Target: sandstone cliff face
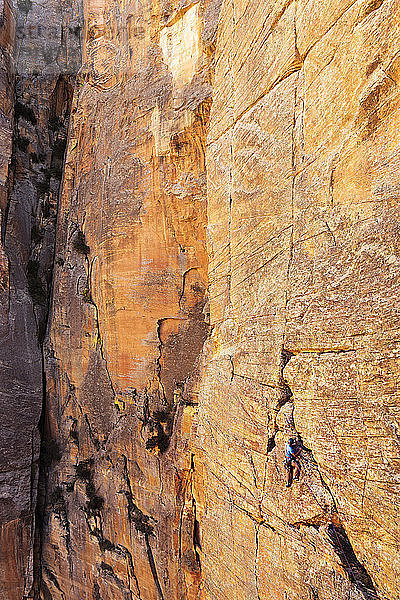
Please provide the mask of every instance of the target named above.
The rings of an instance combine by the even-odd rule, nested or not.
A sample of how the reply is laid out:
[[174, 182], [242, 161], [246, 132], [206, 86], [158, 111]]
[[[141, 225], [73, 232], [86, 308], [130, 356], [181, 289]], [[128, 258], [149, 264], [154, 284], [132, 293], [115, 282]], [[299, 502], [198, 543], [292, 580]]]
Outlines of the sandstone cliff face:
[[[39, 471], [38, 463], [40, 440], [38, 425], [43, 405], [43, 362], [41, 346], [43, 340], [51, 285], [58, 189], [60, 185], [68, 121], [68, 106], [72, 97], [72, 74], [80, 64], [80, 41], [75, 32], [80, 12], [74, 9], [74, 3], [61, 3], [55, 0], [44, 5], [35, 2], [1, 3], [1, 127], [0, 131], [1, 165], [0, 185], [2, 226], [1, 267], [2, 297], [0, 325], [1, 345], [1, 470], [0, 541], [1, 570], [0, 596], [8, 600], [30, 597], [34, 576], [35, 512]], [[43, 448], [43, 457], [48, 449]]]
[[[18, 437], [20, 423], [16, 424], [15, 417], [10, 409], [16, 396], [16, 404], [28, 402], [28, 388], [33, 395], [39, 385], [36, 376], [24, 378], [29, 358], [25, 352], [25, 345], [9, 318], [9, 309], [15, 306], [15, 300], [10, 293], [10, 268], [5, 241], [5, 227], [7, 219], [9, 172], [9, 164], [11, 160], [13, 139], [14, 103], [14, 49], [16, 21], [13, 7], [7, 2], [0, 2], [0, 39], [1, 55], [0, 78], [0, 203], [2, 234], [0, 248], [0, 286], [1, 302], [0, 311], [1, 411], [2, 426], [0, 435], [1, 461], [0, 534], [1, 594], [6, 598], [10, 589], [16, 588], [22, 598], [26, 565], [29, 556], [30, 536], [30, 522], [27, 514], [30, 508], [32, 428], [25, 422], [20, 431], [22, 437]], [[19, 564], [18, 557], [22, 557], [23, 567]], [[20, 344], [22, 348], [22, 352], [17, 348]], [[19, 542], [13, 543], [16, 536]], [[32, 358], [36, 355], [33, 349]]]
[[[202, 379], [199, 405], [205, 468], [202, 569], [207, 598], [228, 598], [234, 589], [236, 598], [398, 598], [398, 487], [399, 483], [397, 295], [399, 282], [398, 229], [398, 104], [399, 3], [395, 2], [242, 2], [223, 2], [219, 23], [215, 78], [207, 152], [210, 303], [213, 332], [208, 345], [206, 370]], [[288, 490], [284, 489], [283, 444], [287, 435], [299, 434], [304, 444], [301, 482]]]
[[194, 540], [197, 535], [196, 507], [193, 495], [195, 464], [191, 445], [193, 417], [198, 403], [199, 359], [209, 326], [205, 295], [207, 284], [205, 143], [211, 97], [212, 46], [219, 7], [188, 3], [87, 2], [86, 9], [84, 60], [75, 96], [58, 226], [54, 296], [46, 359], [47, 391], [46, 436], [59, 447], [59, 460], [46, 468], [47, 504], [43, 517], [42, 592], [45, 598], [199, 598], [200, 564]]
[[[13, 13], [6, 5], [0, 39], [3, 49], [1, 152], [3, 321], [4, 410], [1, 554], [1, 593], [5, 599], [80, 600], [226, 599], [283, 600], [399, 600], [398, 509], [399, 466], [397, 301], [399, 274], [398, 192], [400, 9], [396, 0], [156, 0], [90, 0], [53, 2], [20, 4], [16, 44]], [[286, 490], [282, 448], [289, 434], [303, 440], [301, 479]], [[57, 35], [37, 30], [42, 22], [56, 25]], [[43, 395], [40, 466], [38, 424]], [[38, 488], [36, 538], [31, 533]]]

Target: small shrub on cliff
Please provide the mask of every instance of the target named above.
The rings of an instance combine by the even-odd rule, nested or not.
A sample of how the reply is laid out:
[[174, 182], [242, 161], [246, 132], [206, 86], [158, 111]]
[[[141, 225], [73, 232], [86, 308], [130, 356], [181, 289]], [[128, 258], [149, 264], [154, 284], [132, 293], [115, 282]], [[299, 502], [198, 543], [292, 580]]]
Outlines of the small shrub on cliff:
[[132, 520], [137, 531], [138, 531], [147, 535], [151, 535], [154, 530], [153, 526], [151, 525], [149, 516], [144, 514], [137, 507], [132, 516]]
[[86, 494], [88, 495], [89, 499], [86, 504], [87, 510], [91, 513], [96, 513], [100, 511], [104, 506], [104, 499], [96, 493], [94, 492], [90, 492], [90, 496], [88, 492], [87, 485], [86, 490]]
[[77, 478], [86, 482], [85, 492], [88, 499], [86, 503], [86, 511], [90, 514], [99, 512], [104, 507], [104, 499], [96, 491], [93, 481], [93, 474], [92, 472], [93, 460], [90, 459], [80, 462], [75, 466], [75, 470]]
[[91, 479], [91, 469], [93, 461], [89, 459], [90, 460], [81, 461], [75, 466], [75, 470], [77, 478], [82, 480], [85, 481], [90, 481]]
[[51, 493], [49, 497], [49, 504], [54, 513], [58, 515], [61, 519], [66, 519], [66, 505], [64, 497], [62, 488], [58, 485]]
[[99, 541], [99, 547], [101, 552], [104, 552], [105, 550], [110, 551], [114, 551], [116, 548], [115, 544], [114, 544], [109, 540], [105, 538], [101, 538]]
[[170, 443], [170, 438], [165, 432], [161, 424], [157, 423], [157, 434], [146, 441], [146, 449], [151, 450], [158, 449], [161, 453], [165, 452], [168, 448]]
[[152, 418], [158, 423], [168, 423], [171, 419], [171, 411], [167, 409], [161, 409], [159, 410], [155, 410], [152, 415]]
[[102, 570], [111, 574], [114, 574], [114, 571], [111, 565], [108, 564], [103, 561], [102, 560], [100, 567]]
[[93, 304], [93, 301], [90, 289], [87, 285], [82, 291], [82, 298], [84, 302], [91, 304]]

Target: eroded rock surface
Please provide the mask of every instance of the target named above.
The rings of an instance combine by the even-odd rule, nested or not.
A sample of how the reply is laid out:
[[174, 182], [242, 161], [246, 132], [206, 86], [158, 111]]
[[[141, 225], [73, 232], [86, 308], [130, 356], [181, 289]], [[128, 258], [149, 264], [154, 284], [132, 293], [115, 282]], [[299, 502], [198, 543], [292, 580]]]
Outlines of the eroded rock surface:
[[[207, 154], [210, 300], [212, 330], [200, 395], [200, 421], [205, 464], [202, 567], [206, 598], [229, 598], [234, 588], [236, 598], [365, 598], [398, 598], [398, 489], [399, 485], [398, 378], [398, 197], [399, 7], [397, 2], [226, 2], [222, 4], [216, 53], [216, 66]], [[282, 460], [285, 437], [299, 434], [304, 444], [301, 482], [286, 490]]]
[[45, 2], [1, 2], [0, 43], [2, 48], [1, 69], [0, 183], [2, 236], [0, 253], [1, 273], [0, 361], [1, 427], [0, 440], [1, 464], [0, 539], [0, 596], [6, 600], [31, 597], [36, 560], [35, 551], [35, 515], [38, 486], [40, 438], [38, 427], [43, 403], [43, 368], [42, 345], [46, 324], [52, 277], [57, 199], [62, 174], [64, 150], [66, 142], [69, 111], [73, 90], [73, 74], [80, 65], [80, 40], [75, 31], [80, 15], [74, 2], [65, 3], [54, 0]]
[[195, 464], [192, 450], [193, 418], [198, 404], [199, 360], [209, 328], [205, 294], [207, 285], [205, 144], [211, 98], [212, 48], [218, 11], [196, 3], [87, 2], [84, 61], [76, 91], [59, 217], [54, 295], [46, 360], [48, 400], [46, 436], [59, 447], [61, 459], [46, 470], [47, 500], [43, 524], [42, 591], [54, 598], [155, 598], [200, 597], [200, 564], [194, 541], [196, 526], [196, 509], [193, 493]]
[[[3, 235], [0, 259], [4, 300], [1, 315], [4, 414], [1, 498], [1, 596], [8, 600], [176, 600], [399, 600], [399, 508], [398, 291], [399, 283], [398, 213], [400, 8], [397, 0], [122, 0], [56, 0], [5, 5], [0, 40], [4, 49], [1, 68], [0, 185]], [[301, 478], [287, 490], [282, 450], [288, 435], [302, 440]], [[40, 461], [38, 424], [42, 413]]]

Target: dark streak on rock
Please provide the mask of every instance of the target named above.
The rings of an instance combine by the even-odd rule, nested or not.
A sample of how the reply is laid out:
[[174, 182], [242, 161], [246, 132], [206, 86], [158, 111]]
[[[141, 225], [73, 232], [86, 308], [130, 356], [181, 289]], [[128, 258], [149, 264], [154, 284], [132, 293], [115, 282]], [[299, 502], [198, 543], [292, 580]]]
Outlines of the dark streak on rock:
[[57, 516], [59, 520], [60, 524], [65, 531], [65, 540], [67, 552], [70, 553], [71, 549], [71, 536], [69, 519], [68, 518], [67, 507], [62, 488], [59, 486], [57, 486], [50, 495], [49, 502], [50, 506], [53, 511]]
[[100, 593], [100, 589], [98, 583], [96, 582], [94, 582], [93, 587], [93, 600], [102, 600]]
[[143, 513], [137, 506], [134, 501], [133, 492], [129, 475], [126, 456], [122, 454], [123, 466], [123, 477], [125, 481], [127, 489], [122, 491], [127, 500], [128, 519], [131, 524], [133, 524], [138, 532], [148, 535], [152, 535], [154, 532], [154, 527], [151, 523], [151, 517]]
[[339, 558], [344, 569], [349, 579], [362, 594], [366, 600], [378, 600], [378, 595], [373, 583], [372, 579], [367, 570], [357, 558], [353, 549], [350, 541], [344, 528], [331, 523], [327, 527], [327, 533], [334, 550]]
[[149, 564], [157, 591], [161, 600], [164, 600], [164, 596], [163, 593], [158, 576], [156, 567], [148, 533], [145, 533], [145, 538], [146, 548], [148, 559]]
[[43, 566], [43, 570], [45, 574], [49, 580], [61, 594], [62, 600], [66, 600], [66, 597], [62, 589], [59, 584], [57, 579], [54, 573], [47, 566]]
[[[351, 544], [344, 527], [340, 520], [335, 500], [332, 492], [323, 477], [311, 450], [305, 447], [302, 439], [295, 426], [294, 417], [293, 420], [293, 429], [303, 450], [300, 460], [304, 460], [315, 467], [319, 478], [318, 484], [327, 494], [331, 500], [331, 504], [330, 508], [322, 506], [316, 497], [314, 496], [318, 504], [324, 509], [324, 513], [306, 522], [301, 522], [295, 525], [302, 525], [314, 527], [318, 530], [322, 525], [327, 524], [326, 530], [328, 538], [335, 552], [339, 558], [343, 568], [350, 581], [363, 596], [367, 600], [378, 600], [378, 595], [373, 583], [372, 579], [367, 570], [357, 558]], [[284, 370], [287, 365], [294, 354], [282, 348], [281, 373], [282, 379], [289, 392], [289, 399], [292, 399], [293, 394], [289, 386], [284, 378]], [[307, 485], [313, 495], [313, 490]]]
[[[124, 494], [127, 500], [128, 520], [135, 528], [138, 533], [144, 534], [144, 538], [149, 565], [160, 600], [164, 600], [163, 594], [156, 568], [153, 552], [150, 543], [150, 536], [154, 535], [154, 525], [151, 523], [152, 517], [143, 513], [134, 502], [133, 492], [128, 470], [128, 465], [126, 456], [122, 454], [123, 466], [123, 476], [127, 489], [120, 492]], [[139, 591], [139, 586], [135, 575], [136, 583]]]

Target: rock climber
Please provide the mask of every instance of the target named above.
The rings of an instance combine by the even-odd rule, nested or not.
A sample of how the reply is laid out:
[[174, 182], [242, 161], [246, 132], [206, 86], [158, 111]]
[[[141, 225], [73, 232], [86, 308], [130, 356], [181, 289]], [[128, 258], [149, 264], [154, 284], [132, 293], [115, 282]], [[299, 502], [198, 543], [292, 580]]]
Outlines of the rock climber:
[[300, 464], [298, 458], [301, 452], [301, 447], [298, 442], [295, 438], [289, 438], [285, 445], [285, 467], [287, 471], [287, 482], [286, 486], [288, 489], [291, 485], [294, 479], [299, 481], [300, 473]]

